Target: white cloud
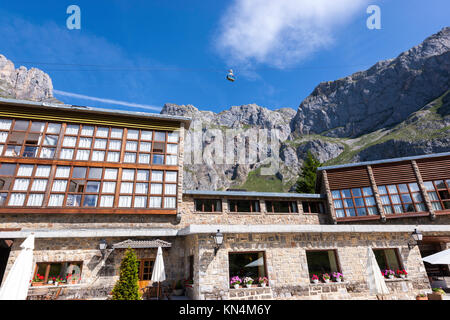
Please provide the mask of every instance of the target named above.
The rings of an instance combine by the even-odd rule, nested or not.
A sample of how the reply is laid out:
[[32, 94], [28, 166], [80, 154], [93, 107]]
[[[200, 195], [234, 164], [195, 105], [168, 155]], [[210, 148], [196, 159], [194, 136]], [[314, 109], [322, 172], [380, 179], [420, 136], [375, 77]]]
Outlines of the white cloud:
[[262, 63], [272, 65], [281, 68], [297, 63], [305, 59], [318, 50], [326, 48], [333, 44], [333, 32], [339, 27], [350, 21], [360, 9], [362, 14], [366, 13], [363, 5], [368, 3], [368, 0], [235, 0], [221, 18], [219, 32], [216, 42], [216, 47], [222, 56], [231, 64], [244, 65], [250, 63]]

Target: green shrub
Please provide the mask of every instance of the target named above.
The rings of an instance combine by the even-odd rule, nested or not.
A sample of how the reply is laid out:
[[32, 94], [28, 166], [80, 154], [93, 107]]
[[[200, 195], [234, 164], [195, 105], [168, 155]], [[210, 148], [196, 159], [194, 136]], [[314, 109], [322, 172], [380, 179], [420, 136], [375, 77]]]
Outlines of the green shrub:
[[139, 263], [136, 256], [134, 250], [130, 248], [126, 250], [125, 255], [121, 263], [120, 270], [120, 275], [119, 279], [116, 283], [112, 292], [113, 297], [111, 298], [114, 300], [141, 300], [141, 295], [138, 284], [139, 278]]

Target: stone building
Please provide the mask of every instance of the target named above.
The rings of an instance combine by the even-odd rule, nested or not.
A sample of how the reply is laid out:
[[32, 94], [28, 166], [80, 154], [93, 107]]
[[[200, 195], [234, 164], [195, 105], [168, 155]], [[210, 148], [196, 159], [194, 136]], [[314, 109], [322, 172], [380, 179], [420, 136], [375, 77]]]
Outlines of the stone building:
[[[35, 274], [29, 292], [56, 287], [53, 278], [61, 277], [64, 294], [60, 298], [106, 298], [118, 278], [120, 262], [127, 247], [134, 248], [140, 262], [139, 276], [142, 289], [152, 285], [150, 279], [158, 245], [162, 247], [167, 279], [163, 286], [172, 286], [178, 280], [189, 279], [193, 283], [185, 292], [192, 299], [377, 299], [369, 292], [365, 270], [368, 247], [373, 249], [380, 269], [407, 270], [408, 277], [385, 280], [391, 292], [388, 299], [414, 299], [419, 292], [429, 291], [433, 285], [447, 286], [448, 266], [425, 265], [420, 258], [450, 247], [450, 226], [448, 222], [450, 211], [450, 153], [319, 168], [316, 194], [183, 190], [183, 164], [184, 134], [191, 121], [185, 117], [115, 111], [93, 108], [0, 99], [0, 280], [6, 276], [20, 251], [20, 244], [32, 232], [36, 238], [34, 254]], [[268, 279], [267, 286], [232, 287], [229, 280], [235, 276]], [[312, 283], [312, 275], [343, 273], [343, 281]], [[423, 241], [417, 243], [410, 237], [415, 228], [423, 234]], [[217, 247], [214, 237], [219, 231], [223, 236], [223, 244]]]

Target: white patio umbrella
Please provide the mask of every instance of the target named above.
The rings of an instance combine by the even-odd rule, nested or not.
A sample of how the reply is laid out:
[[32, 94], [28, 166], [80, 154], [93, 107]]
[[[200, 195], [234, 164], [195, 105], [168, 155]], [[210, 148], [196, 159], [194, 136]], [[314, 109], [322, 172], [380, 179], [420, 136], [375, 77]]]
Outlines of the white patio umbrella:
[[372, 249], [369, 246], [367, 251], [368, 255], [366, 269], [367, 281], [369, 289], [371, 294], [382, 295], [389, 294], [390, 292], [388, 288], [385, 283], [384, 278], [381, 274], [381, 271], [379, 267]]
[[153, 269], [152, 274], [151, 281], [154, 282], [158, 282], [158, 286], [157, 297], [159, 299], [160, 282], [166, 280], [164, 264], [163, 260], [163, 256], [161, 247], [158, 247], [157, 255]]
[[428, 263], [433, 264], [450, 264], [450, 249], [448, 249], [443, 251], [442, 251], [429, 256], [423, 258], [422, 260]]
[[263, 257], [261, 257], [256, 260], [244, 266], [245, 267], [255, 267], [262, 266], [264, 265], [264, 261]]
[[20, 246], [22, 249], [11, 269], [0, 290], [0, 300], [25, 300], [27, 296], [31, 278], [32, 278], [33, 266], [33, 258], [34, 242], [35, 236], [31, 233]]

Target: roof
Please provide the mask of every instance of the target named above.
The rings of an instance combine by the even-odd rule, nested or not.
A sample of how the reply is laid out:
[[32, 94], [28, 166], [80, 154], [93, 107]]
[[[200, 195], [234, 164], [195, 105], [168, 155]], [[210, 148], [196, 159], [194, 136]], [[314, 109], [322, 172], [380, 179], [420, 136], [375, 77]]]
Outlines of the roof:
[[138, 118], [144, 118], [154, 120], [162, 120], [167, 121], [182, 122], [186, 124], [186, 129], [189, 128], [191, 122], [191, 118], [180, 116], [167, 115], [154, 113], [140, 112], [135, 112], [124, 110], [108, 109], [84, 106], [79, 106], [67, 104], [63, 104], [43, 102], [39, 102], [24, 100], [1, 98], [0, 96], [0, 105], [4, 104], [39, 108], [59, 110], [68, 110], [78, 112], [84, 112], [96, 114], [101, 114], [131, 117]]
[[129, 239], [115, 244], [113, 244], [113, 248], [115, 249], [124, 248], [122, 249], [133, 248], [156, 248], [160, 247], [169, 248], [171, 247], [171, 243], [159, 239], [155, 240], [133, 240]]
[[318, 171], [335, 169], [353, 167], [380, 164], [398, 162], [422, 159], [438, 157], [446, 156], [450, 156], [450, 152], [446, 152], [444, 153], [439, 153], [424, 155], [405, 157], [396, 158], [379, 160], [363, 162], [356, 163], [352, 163], [340, 165], [330, 166], [320, 167], [317, 169]]
[[278, 193], [266, 192], [230, 191], [219, 191], [197, 190], [185, 190], [182, 194], [191, 195], [218, 196], [222, 196], [245, 197], [257, 197], [280, 198], [314, 198], [321, 199], [326, 197], [320, 194], [314, 194], [292, 193]]

